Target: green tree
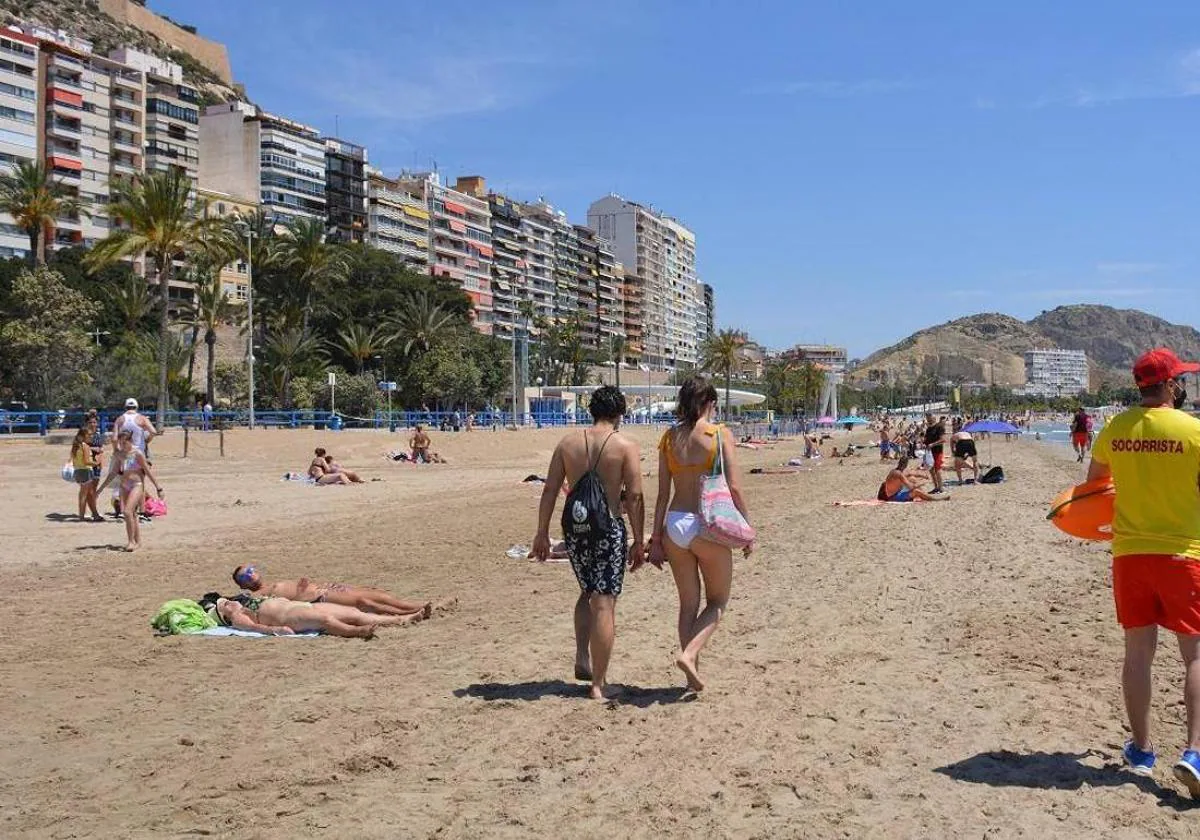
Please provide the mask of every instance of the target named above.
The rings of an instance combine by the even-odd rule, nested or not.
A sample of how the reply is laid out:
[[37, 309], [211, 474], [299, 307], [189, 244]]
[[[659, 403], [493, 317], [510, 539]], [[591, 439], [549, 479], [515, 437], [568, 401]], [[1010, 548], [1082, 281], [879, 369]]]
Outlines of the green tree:
[[395, 316], [390, 325], [394, 332], [394, 341], [402, 348], [404, 355], [422, 354], [428, 352], [450, 333], [455, 325], [455, 316], [433, 300], [431, 296], [425, 292], [417, 292]]
[[132, 274], [125, 281], [107, 289], [106, 300], [109, 309], [119, 320], [122, 334], [137, 334], [143, 332], [146, 326], [146, 320], [154, 308], [154, 303], [149, 287], [144, 279]]
[[325, 364], [326, 357], [321, 340], [296, 327], [274, 333], [268, 337], [263, 349], [263, 367], [278, 403], [283, 408], [290, 408], [292, 404], [289, 386], [292, 377], [319, 373]]
[[732, 329], [722, 329], [706, 340], [701, 349], [701, 369], [710, 372], [723, 374], [725, 382], [725, 415], [729, 418], [731, 403], [730, 394], [733, 369], [737, 363], [741, 349], [747, 343], [747, 336], [743, 331]]
[[52, 235], [59, 218], [76, 218], [87, 214], [71, 188], [53, 176], [47, 167], [40, 162], [20, 160], [8, 171], [0, 174], [0, 212], [8, 213], [30, 240], [30, 261], [39, 267], [46, 262], [46, 242]]
[[386, 334], [380, 327], [370, 328], [351, 322], [346, 328], [338, 332], [335, 347], [352, 361], [356, 374], [361, 374], [367, 360], [387, 348], [394, 337]]
[[91, 381], [87, 371], [96, 350], [88, 331], [101, 308], [81, 293], [68, 287], [58, 273], [39, 267], [32, 271], [24, 271], [14, 282], [4, 320], [0, 327], [0, 360], [17, 395], [28, 398], [40, 407], [51, 408], [59, 406], [77, 391], [88, 386]]
[[439, 346], [430, 350], [415, 361], [410, 371], [412, 382], [422, 399], [432, 397], [441, 403], [457, 406], [477, 403], [482, 398], [482, 375], [472, 359], [450, 346]]
[[206, 401], [215, 406], [216, 393], [215, 388], [215, 350], [217, 339], [217, 330], [221, 325], [239, 322], [243, 313], [243, 308], [232, 303], [222, 283], [218, 273], [212, 272], [203, 282], [196, 287], [194, 305], [195, 324], [204, 331], [203, 339], [206, 346]]
[[348, 262], [340, 246], [326, 242], [324, 219], [298, 218], [289, 223], [279, 242], [280, 257], [290, 280], [289, 297], [295, 304], [287, 310], [288, 326], [298, 326], [306, 334], [309, 329], [314, 294], [339, 289], [348, 276]]
[[811, 406], [814, 413], [819, 412], [821, 407], [817, 404], [820, 399], [821, 393], [824, 387], [827, 374], [821, 366], [809, 360], [805, 360], [799, 368], [800, 392], [802, 403], [806, 411]]
[[221, 224], [219, 219], [204, 219], [199, 216], [192, 198], [192, 182], [182, 170], [173, 169], [167, 172], [148, 173], [139, 179], [118, 181], [108, 210], [111, 215], [122, 220], [126, 226], [115, 229], [91, 251], [88, 262], [95, 267], [143, 253], [153, 266], [158, 281], [160, 302], [159, 347], [159, 377], [157, 415], [158, 425], [163, 425], [170, 396], [168, 388], [170, 325], [170, 302], [169, 291], [175, 260], [205, 250], [207, 238], [218, 236]]

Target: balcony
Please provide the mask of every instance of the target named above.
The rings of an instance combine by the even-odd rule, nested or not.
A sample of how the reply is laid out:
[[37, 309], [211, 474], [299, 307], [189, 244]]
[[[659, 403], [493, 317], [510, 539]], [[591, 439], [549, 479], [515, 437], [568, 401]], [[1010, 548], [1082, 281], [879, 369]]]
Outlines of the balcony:
[[82, 136], [81, 131], [81, 125], [78, 120], [70, 122], [59, 120], [54, 120], [47, 123], [47, 133], [79, 140]]
[[118, 159], [113, 159], [111, 168], [114, 173], [125, 175], [137, 175], [141, 173], [140, 167], [136, 164], [132, 162]]

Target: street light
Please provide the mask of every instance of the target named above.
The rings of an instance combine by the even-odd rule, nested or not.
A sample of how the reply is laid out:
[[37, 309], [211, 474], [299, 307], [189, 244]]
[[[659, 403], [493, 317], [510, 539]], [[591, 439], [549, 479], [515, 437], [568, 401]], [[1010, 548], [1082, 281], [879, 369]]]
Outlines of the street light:
[[252, 241], [257, 235], [250, 224], [243, 220], [238, 226], [245, 236], [246, 240], [246, 271], [248, 336], [247, 366], [248, 371], [249, 411], [249, 428], [254, 430], [255, 424], [254, 331], [253, 300], [252, 283], [253, 275], [252, 262], [253, 256]]

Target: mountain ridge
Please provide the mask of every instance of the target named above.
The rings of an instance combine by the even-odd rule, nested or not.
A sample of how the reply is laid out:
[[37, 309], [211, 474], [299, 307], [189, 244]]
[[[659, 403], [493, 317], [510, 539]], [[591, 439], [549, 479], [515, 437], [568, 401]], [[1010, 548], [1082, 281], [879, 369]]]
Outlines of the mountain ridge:
[[1045, 311], [1027, 322], [1003, 313], [979, 313], [925, 328], [868, 356], [847, 375], [851, 382], [910, 383], [932, 376], [939, 380], [989, 383], [1004, 387], [1021, 386], [1025, 381], [1024, 353], [1028, 350], [1058, 348], [1084, 351], [1088, 354], [1093, 391], [1104, 384], [1123, 386], [1131, 384], [1130, 368], [1138, 355], [1154, 346], [1169, 346], [1183, 357], [1200, 358], [1200, 332], [1190, 326], [1176, 324], [1142, 311], [1092, 304], [1074, 304]]

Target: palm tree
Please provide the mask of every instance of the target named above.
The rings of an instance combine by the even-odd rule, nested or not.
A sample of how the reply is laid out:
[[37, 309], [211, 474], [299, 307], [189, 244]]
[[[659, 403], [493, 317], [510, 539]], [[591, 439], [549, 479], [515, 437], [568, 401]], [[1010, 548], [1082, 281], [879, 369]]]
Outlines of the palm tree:
[[174, 270], [174, 260], [204, 250], [206, 238], [215, 236], [221, 223], [219, 219], [204, 219], [199, 216], [191, 196], [192, 183], [183, 171], [173, 169], [166, 172], [147, 173], [139, 179], [118, 181], [114, 189], [113, 199], [108, 208], [110, 215], [124, 223], [93, 247], [85, 260], [93, 268], [143, 253], [153, 266], [159, 284], [160, 308], [159, 345], [160, 350], [157, 419], [159, 425], [163, 425], [169, 399], [167, 354], [170, 335], [170, 283]]
[[261, 210], [226, 217], [220, 239], [229, 246], [228, 258], [231, 262], [238, 261], [251, 267], [253, 289], [258, 323], [249, 325], [252, 336], [257, 326], [259, 340], [266, 336], [273, 309], [280, 308], [281, 303], [287, 299], [287, 292], [282, 283], [283, 260], [274, 217]]
[[264, 364], [275, 386], [283, 407], [287, 408], [291, 406], [290, 382], [299, 369], [324, 361], [325, 355], [322, 342], [296, 326], [273, 334], [267, 341], [264, 347]]
[[46, 241], [51, 236], [59, 218], [88, 214], [66, 184], [54, 178], [44, 163], [20, 160], [11, 170], [0, 175], [0, 211], [9, 214], [30, 239], [30, 259], [36, 265], [44, 265]]
[[337, 245], [326, 242], [324, 220], [305, 218], [299, 218], [289, 223], [280, 240], [281, 257], [292, 279], [290, 296], [299, 305], [301, 330], [307, 332], [311, 313], [311, 303], [314, 292], [323, 287], [328, 287], [346, 279], [349, 271], [349, 265], [344, 250]]
[[701, 368], [706, 371], [725, 374], [725, 417], [730, 417], [730, 396], [732, 373], [738, 360], [740, 351], [747, 341], [747, 337], [744, 332], [734, 329], [723, 329], [707, 339], [701, 349]]
[[386, 335], [379, 327], [369, 328], [356, 323], [350, 323], [347, 328], [338, 332], [338, 340], [335, 345], [348, 356], [353, 359], [356, 367], [356, 373], [361, 374], [367, 360], [386, 348], [395, 337]]
[[205, 282], [197, 286], [195, 293], [195, 324], [204, 329], [204, 341], [207, 349], [206, 368], [206, 402], [211, 405], [215, 403], [215, 347], [217, 339], [216, 331], [221, 324], [234, 322], [240, 318], [242, 309], [231, 302], [218, 274], [213, 272]]
[[[810, 360], [806, 360], [800, 368], [801, 386], [801, 397], [806, 410], [808, 405], [815, 405], [819, 399], [826, 379], [825, 369]], [[816, 406], [814, 411], [820, 411], [821, 406]]]
[[415, 294], [390, 323], [395, 332], [391, 340], [402, 343], [404, 355], [410, 355], [416, 350], [425, 353], [449, 332], [454, 324], [454, 315], [446, 311], [438, 304], [433, 302], [425, 291]]
[[137, 333], [142, 321], [153, 310], [154, 304], [148, 285], [143, 279], [135, 275], [130, 275], [123, 284], [110, 287], [105, 291], [111, 307], [121, 320], [123, 331], [127, 333]]

